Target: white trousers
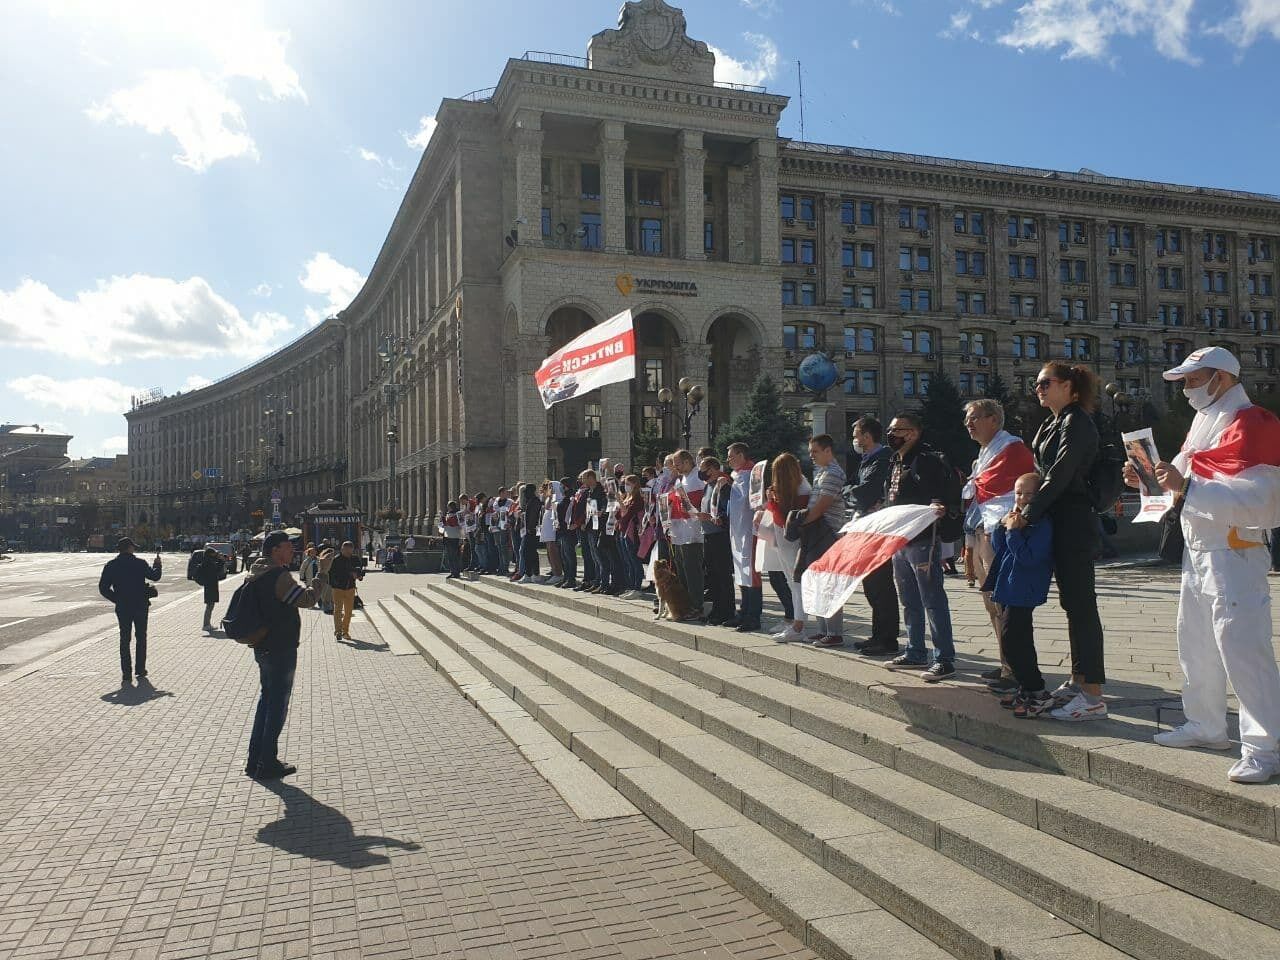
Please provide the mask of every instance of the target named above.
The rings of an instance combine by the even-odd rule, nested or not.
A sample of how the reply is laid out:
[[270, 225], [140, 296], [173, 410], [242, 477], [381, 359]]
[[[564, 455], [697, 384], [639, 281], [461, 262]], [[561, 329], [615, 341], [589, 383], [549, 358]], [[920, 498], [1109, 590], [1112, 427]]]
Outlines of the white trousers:
[[1226, 737], [1227, 685], [1229, 679], [1240, 703], [1240, 729], [1244, 753], [1280, 762], [1280, 676], [1272, 646], [1272, 626], [1267, 575], [1271, 560], [1267, 549], [1197, 551], [1188, 547], [1184, 554], [1177, 632], [1180, 663], [1184, 674], [1183, 701], [1185, 717], [1199, 726], [1206, 738], [1215, 739]]

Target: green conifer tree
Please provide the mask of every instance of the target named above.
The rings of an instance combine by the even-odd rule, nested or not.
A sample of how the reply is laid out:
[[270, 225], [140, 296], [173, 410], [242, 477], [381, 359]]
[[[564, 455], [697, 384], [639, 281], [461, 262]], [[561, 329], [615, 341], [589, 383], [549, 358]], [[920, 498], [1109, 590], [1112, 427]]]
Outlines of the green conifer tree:
[[967, 472], [970, 465], [977, 452], [977, 446], [968, 435], [964, 422], [964, 402], [951, 378], [944, 372], [940, 371], [933, 376], [921, 409], [921, 418], [924, 426], [923, 440], [946, 455], [952, 465]]
[[761, 375], [757, 380], [744, 408], [717, 432], [713, 446], [721, 456], [731, 443], [740, 442], [747, 445], [750, 454], [754, 459], [772, 458], [785, 451], [799, 455], [808, 437], [807, 430], [796, 415], [783, 409], [778, 385], [767, 375]]

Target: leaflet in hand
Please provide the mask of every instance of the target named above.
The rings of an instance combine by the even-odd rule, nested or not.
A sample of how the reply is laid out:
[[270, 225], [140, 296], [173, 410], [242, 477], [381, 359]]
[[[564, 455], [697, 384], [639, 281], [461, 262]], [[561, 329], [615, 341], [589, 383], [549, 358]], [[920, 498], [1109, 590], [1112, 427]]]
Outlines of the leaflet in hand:
[[1161, 488], [1155, 476], [1155, 465], [1161, 461], [1156, 449], [1151, 428], [1147, 427], [1136, 431], [1123, 433], [1122, 440], [1127, 460], [1139, 477], [1140, 509], [1132, 522], [1157, 522], [1173, 504], [1173, 494]]

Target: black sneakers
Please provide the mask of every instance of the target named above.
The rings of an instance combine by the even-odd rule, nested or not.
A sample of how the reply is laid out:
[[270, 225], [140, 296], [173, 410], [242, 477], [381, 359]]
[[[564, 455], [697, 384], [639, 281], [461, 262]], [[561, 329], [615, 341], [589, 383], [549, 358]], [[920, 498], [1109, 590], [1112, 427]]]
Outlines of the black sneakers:
[[945, 661], [935, 661], [922, 675], [922, 679], [928, 683], [935, 683], [954, 675], [956, 671], [952, 663]]
[[245, 774], [255, 780], [263, 781], [278, 779], [297, 773], [297, 766], [281, 762], [265, 769], [260, 768], [255, 772], [246, 766]]

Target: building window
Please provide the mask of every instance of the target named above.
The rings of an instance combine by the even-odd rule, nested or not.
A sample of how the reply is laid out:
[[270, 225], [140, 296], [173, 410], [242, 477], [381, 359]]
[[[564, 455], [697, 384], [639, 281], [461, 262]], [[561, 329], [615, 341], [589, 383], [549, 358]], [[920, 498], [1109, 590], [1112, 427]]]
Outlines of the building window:
[[875, 225], [876, 221], [874, 201], [860, 201], [859, 206], [859, 225], [870, 226]]
[[1133, 250], [1135, 246], [1135, 228], [1131, 225], [1113, 224], [1108, 225], [1107, 242], [1108, 247], [1129, 250]]
[[1177, 304], [1160, 304], [1157, 309], [1157, 320], [1162, 326], [1183, 327], [1185, 322], [1185, 306]]
[[931, 371], [903, 371], [903, 397], [922, 397], [927, 396], [932, 377]]
[[1081, 322], [1087, 322], [1087, 301], [1082, 298], [1061, 298], [1060, 303], [1060, 313], [1064, 321]]
[[1225, 262], [1228, 258], [1228, 243], [1226, 235], [1221, 233], [1210, 233], [1206, 232], [1202, 239], [1202, 254], [1206, 261], [1214, 259]]
[[876, 264], [875, 247], [873, 244], [860, 244], [858, 252], [858, 260], [857, 267], [864, 269], [874, 269]]
[[975, 236], [985, 236], [985, 216], [982, 212], [955, 210], [954, 223], [955, 232], [959, 234], [969, 234]]
[[814, 240], [810, 239], [802, 239], [799, 243], [799, 256], [801, 264], [813, 265], [815, 261], [815, 249]]
[[1250, 273], [1247, 278], [1247, 291], [1249, 295], [1265, 296], [1269, 296], [1273, 295], [1273, 275], [1265, 273], [1260, 274], [1256, 273]]
[[786, 280], [781, 283], [781, 299], [782, 305], [796, 305], [797, 301], [797, 285], [795, 281]]
[[1215, 329], [1226, 328], [1229, 323], [1229, 313], [1227, 308], [1219, 307], [1206, 307], [1202, 309], [1201, 318], [1201, 324], [1207, 329]]
[[1136, 322], [1136, 305], [1134, 302], [1122, 301], [1110, 301], [1110, 316], [1113, 323], [1119, 323], [1132, 324]]
[[1011, 315], [1017, 317], [1030, 317], [1039, 315], [1038, 297], [1030, 295], [1015, 295], [1009, 296], [1009, 306]]
[[1228, 292], [1229, 280], [1229, 274], [1224, 271], [1202, 271], [1202, 290], [1206, 292], [1217, 293], [1224, 293]]
[[845, 326], [843, 336], [843, 348], [846, 353], [876, 353], [877, 330], [873, 327], [857, 326]]
[[966, 291], [957, 291], [957, 313], [964, 314], [974, 314], [983, 315], [987, 313], [986, 294], [982, 292]]
[[901, 246], [899, 252], [899, 264], [900, 270], [908, 272], [914, 271], [927, 272], [931, 271], [931, 249], [923, 247], [914, 248], [907, 246]]
[[780, 198], [780, 207], [779, 214], [782, 219], [787, 220], [794, 220], [796, 215], [796, 208], [795, 197], [792, 195], [782, 195]]
[[1184, 272], [1182, 267], [1166, 267], [1162, 266], [1157, 269], [1157, 285], [1159, 289], [1180, 290], [1184, 289]]
[[714, 235], [714, 223], [711, 221], [704, 221], [704, 252], [711, 252], [715, 250]]
[[1265, 367], [1270, 371], [1275, 369], [1276, 365], [1276, 351], [1274, 347], [1268, 346], [1267, 347], [1257, 346], [1254, 350], [1255, 363], [1260, 366]]
[[1182, 253], [1182, 232], [1179, 228], [1162, 228], [1157, 229], [1155, 240], [1155, 245], [1158, 256], [1168, 253]]
[[842, 386], [843, 392], [847, 395], [874, 395], [878, 393], [878, 371], [874, 369], [864, 369], [860, 370], [846, 370], [843, 375]]
[[914, 308], [918, 312], [927, 312], [931, 310], [931, 291], [927, 289], [900, 288], [899, 293], [899, 308], [904, 311], [910, 311]]
[[841, 263], [844, 268], [852, 269], [856, 263], [856, 252], [854, 243], [845, 241], [841, 245]]
[[844, 225], [854, 225], [856, 213], [854, 200], [842, 200], [840, 206], [840, 222]]
[[661, 408], [656, 405], [642, 405], [641, 412], [641, 421], [642, 431], [661, 437], [665, 435], [665, 419], [661, 413]]
[[582, 200], [600, 200], [601, 193], [599, 165], [594, 163], [582, 163], [580, 167], [580, 194]]
[[899, 210], [899, 227], [903, 229], [914, 229], [927, 232], [930, 228], [930, 213], [928, 207], [913, 207], [909, 205], [900, 205]]
[[649, 255], [659, 255], [663, 252], [662, 235], [662, 220], [654, 218], [640, 218], [640, 252]]
[[602, 405], [598, 403], [584, 403], [584, 436], [589, 437], [599, 436], [602, 428]]
[[960, 353], [964, 355], [987, 356], [987, 334], [983, 331], [961, 331], [960, 336]]
[[1253, 237], [1248, 240], [1247, 252], [1250, 262], [1273, 261], [1273, 247], [1271, 239]]
[[854, 285], [844, 284], [841, 289], [841, 306], [845, 308], [852, 308], [856, 306], [856, 289]]
[[784, 237], [781, 241], [781, 261], [784, 263], [795, 263], [797, 243], [796, 239], [788, 237]]
[[1087, 243], [1087, 236], [1085, 224], [1081, 221], [1065, 221], [1059, 221], [1058, 230], [1058, 236], [1060, 244], [1072, 243], [1077, 245]]
[[876, 289], [874, 286], [866, 285], [857, 288], [857, 301], [856, 306], [862, 309], [875, 309], [875, 295]]
[[783, 369], [783, 377], [782, 392], [785, 394], [795, 394], [798, 390], [798, 376], [796, 367], [788, 367]]
[[1010, 239], [1024, 239], [1033, 240], [1037, 238], [1037, 222], [1035, 218], [1015, 215], [1010, 215], [1007, 222], [1007, 234]]
[[902, 331], [902, 344], [904, 353], [910, 353], [933, 354], [933, 334], [931, 330], [923, 328], [907, 328]]
[[583, 231], [581, 245], [583, 249], [602, 249], [602, 216], [597, 213], [582, 213], [581, 218], [581, 227]]
[[956, 255], [956, 275], [981, 276], [986, 276], [986, 253], [982, 251], [975, 251], [957, 250]]
[[816, 221], [815, 206], [815, 198], [812, 196], [800, 196], [799, 199], [798, 211], [800, 220], [808, 222], [812, 225]]
[[1128, 263], [1124, 264], [1110, 263], [1108, 267], [1108, 278], [1110, 286], [1129, 287], [1136, 287], [1136, 269], [1134, 264]]
[[1082, 284], [1087, 282], [1087, 261], [1080, 259], [1073, 260], [1069, 259], [1062, 259], [1059, 264], [1059, 282], [1064, 283], [1078, 283]]
[[1081, 337], [1066, 337], [1063, 343], [1063, 358], [1087, 361], [1092, 360], [1092, 353], [1089, 338]]
[[1187, 351], [1187, 344], [1185, 341], [1173, 340], [1164, 342], [1164, 358], [1165, 362], [1172, 365], [1180, 363], [1186, 357]]
[[552, 231], [552, 222], [551, 209], [546, 207], [541, 208], [540, 225], [540, 230], [542, 238], [547, 238], [551, 237]]
[[1272, 309], [1256, 311], [1256, 329], [1263, 331], [1272, 331], [1276, 329], [1275, 324], [1275, 315]]
[[1135, 339], [1114, 339], [1112, 343], [1113, 351], [1113, 358], [1115, 362], [1133, 363], [1142, 362], [1144, 351], [1142, 341]]
[[800, 305], [805, 306], [813, 306], [817, 304], [816, 289], [816, 285], [811, 282], [805, 282], [800, 284]]
[[1039, 359], [1044, 355], [1043, 344], [1043, 339], [1040, 335], [1032, 334], [1017, 336], [1012, 337], [1012, 355], [1016, 358]]
[[649, 358], [644, 361], [645, 392], [656, 393], [664, 387], [664, 361], [659, 358]]
[[632, 172], [634, 180], [634, 200], [636, 204], [642, 206], [663, 207], [663, 185], [664, 177], [662, 172], [653, 170], [636, 170]]
[[1008, 259], [1009, 275], [1010, 279], [1036, 279], [1038, 275], [1038, 266], [1037, 257], [1031, 256], [1009, 255]]

